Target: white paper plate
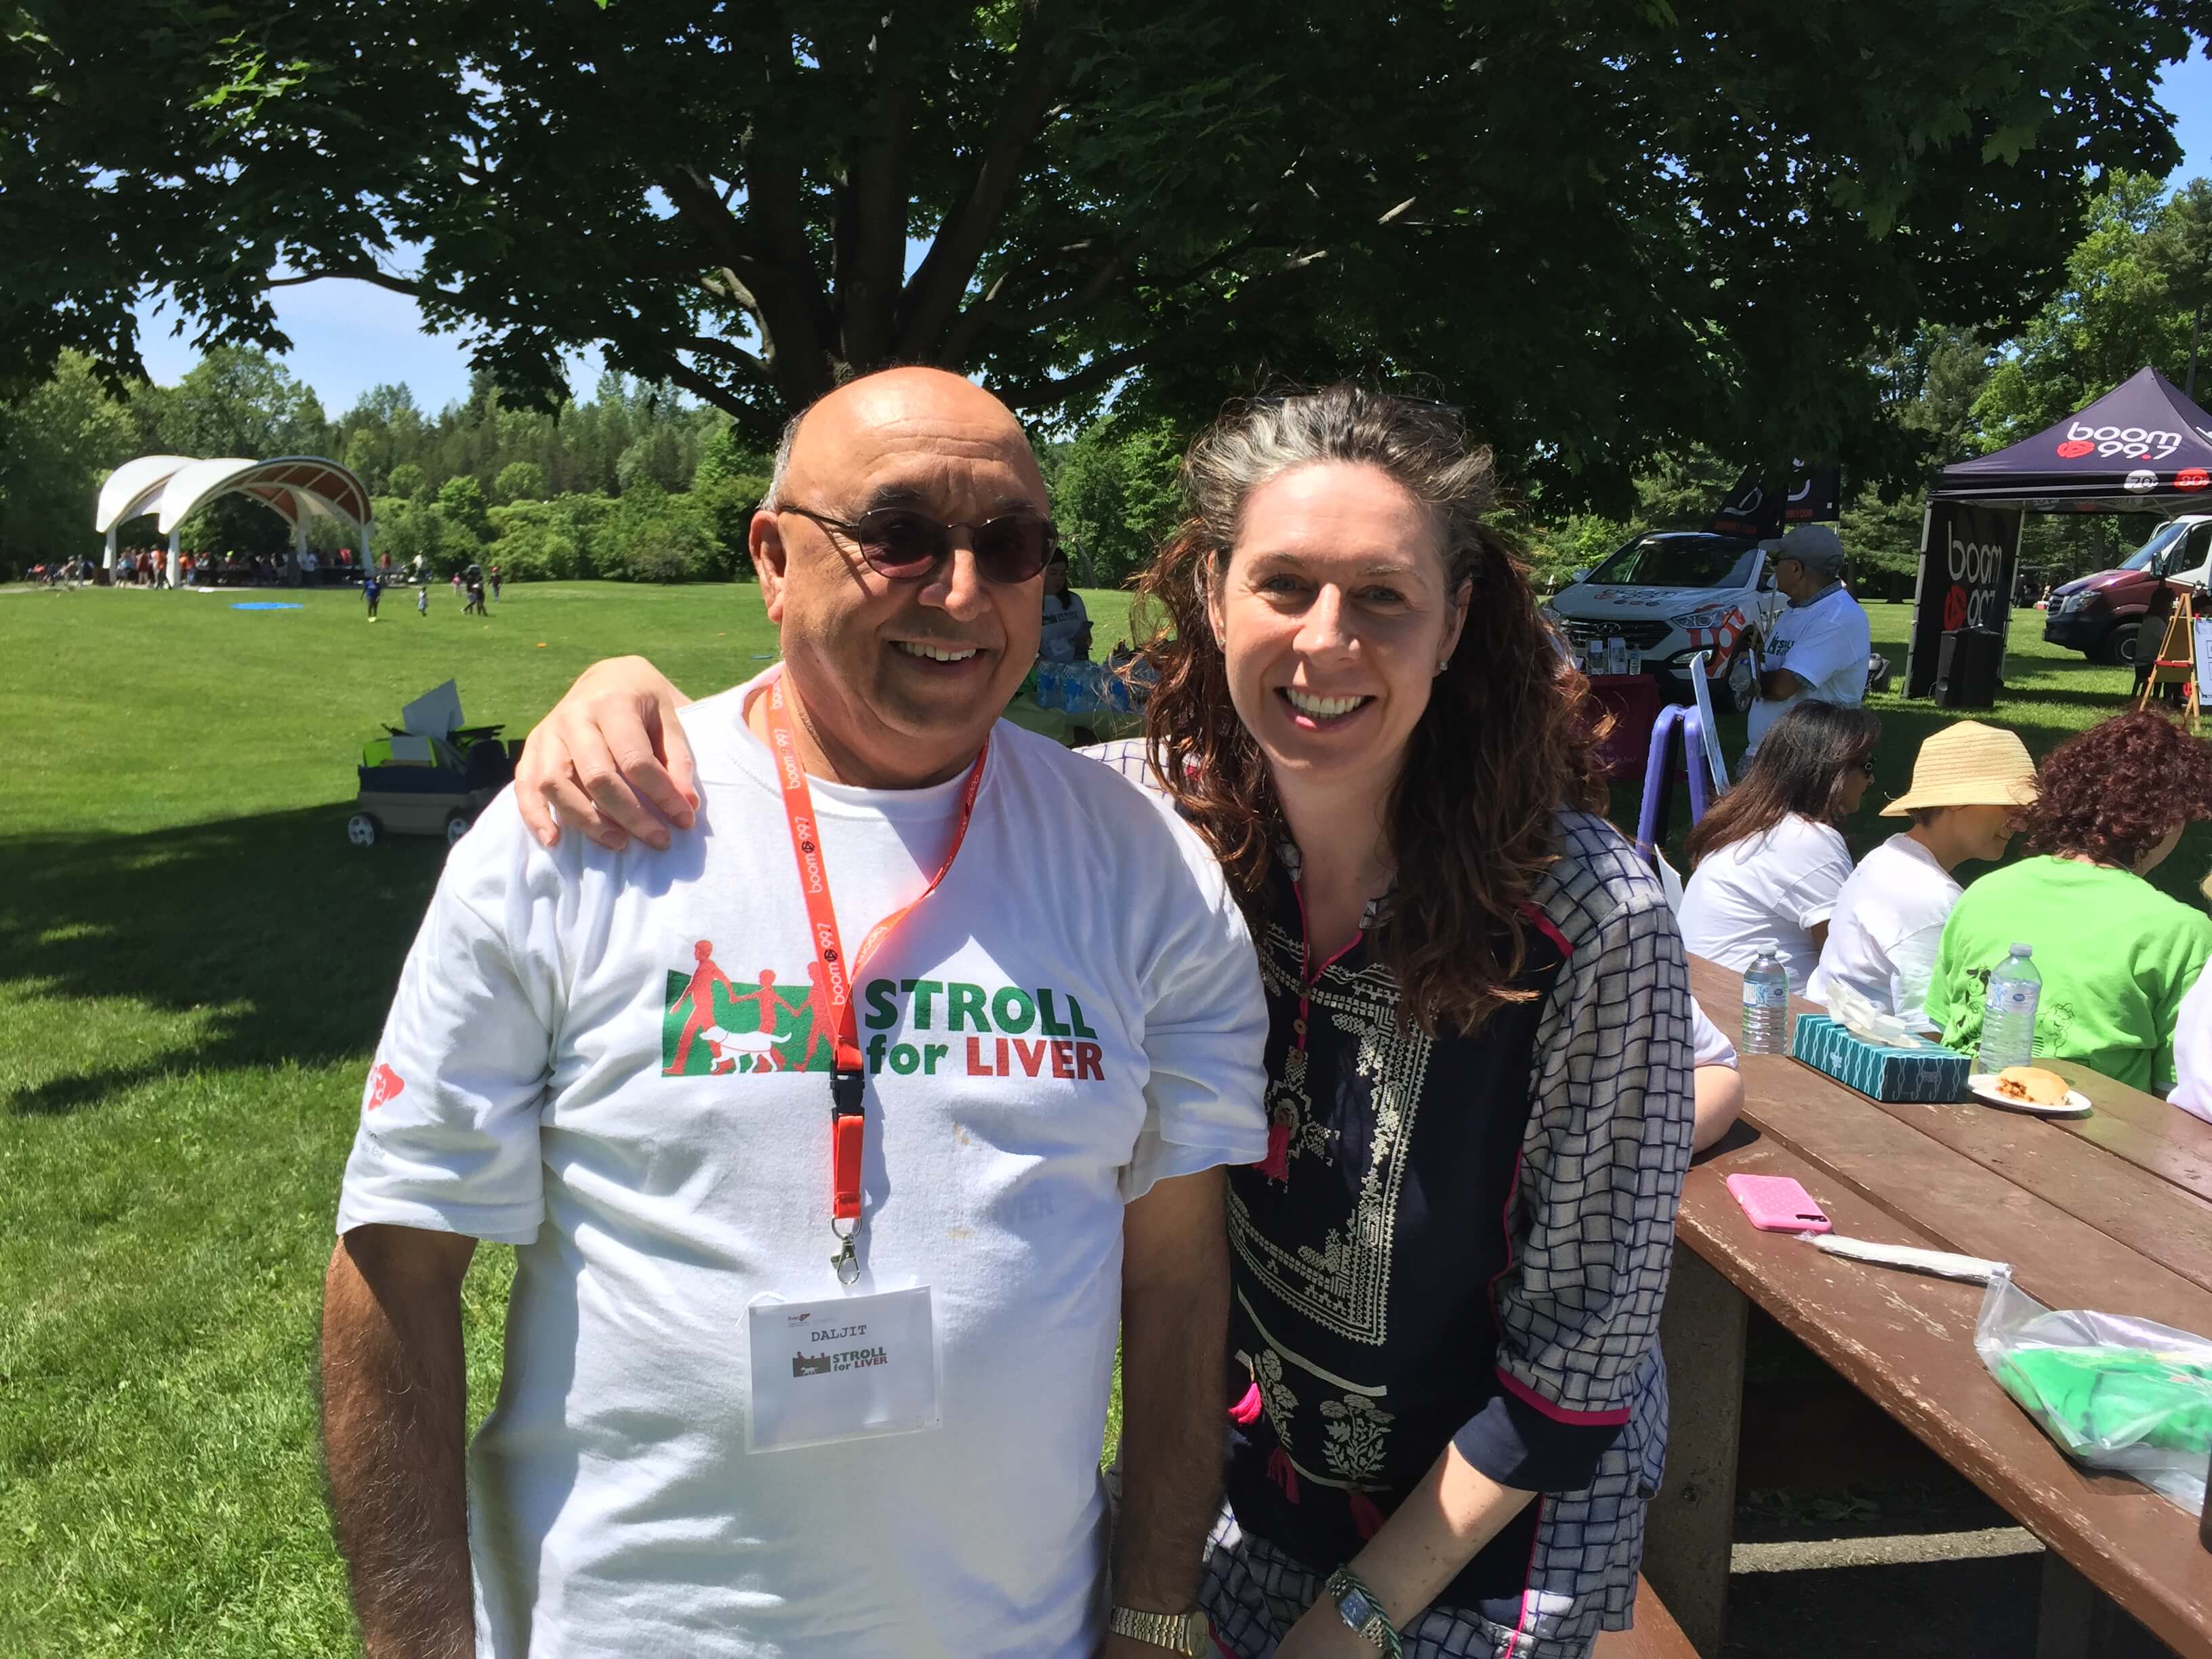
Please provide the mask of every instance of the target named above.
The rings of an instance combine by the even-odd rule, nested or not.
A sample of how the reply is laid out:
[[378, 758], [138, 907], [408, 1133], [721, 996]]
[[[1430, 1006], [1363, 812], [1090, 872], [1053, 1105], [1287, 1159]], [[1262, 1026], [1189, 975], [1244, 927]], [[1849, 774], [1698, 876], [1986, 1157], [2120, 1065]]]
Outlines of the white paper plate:
[[2046, 1105], [2012, 1098], [1997, 1092], [1996, 1074], [1971, 1074], [1967, 1080], [1970, 1091], [1985, 1103], [2008, 1110], [2046, 1116], [2071, 1116], [2087, 1114], [2092, 1110], [2092, 1103], [2077, 1090], [2070, 1090], [2063, 1102]]

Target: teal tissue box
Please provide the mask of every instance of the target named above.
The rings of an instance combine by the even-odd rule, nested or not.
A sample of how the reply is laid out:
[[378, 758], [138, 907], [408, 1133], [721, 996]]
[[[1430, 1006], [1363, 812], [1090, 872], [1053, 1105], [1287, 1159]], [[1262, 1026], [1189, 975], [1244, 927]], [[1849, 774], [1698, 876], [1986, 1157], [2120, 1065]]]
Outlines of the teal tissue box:
[[1903, 1048], [1879, 1046], [1858, 1038], [1826, 1014], [1802, 1014], [1796, 1020], [1790, 1053], [1794, 1058], [1873, 1098], [1887, 1102], [1948, 1103], [1964, 1099], [1970, 1067], [1969, 1058], [1935, 1046]]

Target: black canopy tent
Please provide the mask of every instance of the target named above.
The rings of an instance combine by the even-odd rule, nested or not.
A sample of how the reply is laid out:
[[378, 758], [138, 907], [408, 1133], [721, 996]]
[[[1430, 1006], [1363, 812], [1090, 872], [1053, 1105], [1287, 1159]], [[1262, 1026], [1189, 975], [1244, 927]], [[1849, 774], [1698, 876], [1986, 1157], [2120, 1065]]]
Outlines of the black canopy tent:
[[[1955, 693], [1944, 700], [1971, 707], [1994, 702], [2017, 567], [2021, 523], [2026, 513], [2161, 513], [2169, 516], [2194, 508], [2212, 512], [2212, 418], [2156, 369], [2146, 368], [2112, 392], [2031, 438], [1943, 470], [1928, 502], [1905, 694], [1927, 696], [1941, 678]], [[1954, 661], [1965, 680], [1976, 683], [1961, 690]]]

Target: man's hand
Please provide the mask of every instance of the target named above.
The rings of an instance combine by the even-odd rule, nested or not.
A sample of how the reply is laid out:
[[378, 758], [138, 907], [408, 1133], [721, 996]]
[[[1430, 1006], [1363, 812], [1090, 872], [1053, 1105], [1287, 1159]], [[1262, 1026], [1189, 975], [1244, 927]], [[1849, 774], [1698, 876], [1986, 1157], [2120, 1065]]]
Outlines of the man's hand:
[[690, 700], [644, 658], [635, 656], [604, 660], [587, 669], [531, 734], [515, 771], [516, 805], [528, 829], [549, 848], [556, 844], [563, 823], [611, 850], [621, 850], [633, 836], [661, 850], [670, 846], [669, 822], [688, 830], [698, 805], [694, 758], [675, 715]]
[[460, 1289], [475, 1240], [400, 1226], [354, 1228], [338, 1242], [326, 1275], [322, 1360], [324, 1442], [333, 1512], [368, 1659], [471, 1659], [475, 1635], [464, 1477], [465, 1379], [460, 1327]]
[[[1223, 1396], [1229, 1295], [1224, 1172], [1218, 1168], [1161, 1181], [1125, 1210], [1122, 1306], [1122, 1499], [1114, 1537], [1113, 1601], [1121, 1606], [1176, 1613], [1194, 1605], [1206, 1538], [1217, 1516], [1226, 1429]], [[1137, 1643], [1129, 1659], [1159, 1659], [1158, 1650]]]
[[1766, 700], [1784, 701], [1810, 689], [1808, 682], [1788, 669], [1777, 668], [1763, 671], [1759, 678], [1759, 695]]
[[1109, 1634], [1097, 1650], [1096, 1659], [1170, 1659], [1171, 1650], [1128, 1637]]

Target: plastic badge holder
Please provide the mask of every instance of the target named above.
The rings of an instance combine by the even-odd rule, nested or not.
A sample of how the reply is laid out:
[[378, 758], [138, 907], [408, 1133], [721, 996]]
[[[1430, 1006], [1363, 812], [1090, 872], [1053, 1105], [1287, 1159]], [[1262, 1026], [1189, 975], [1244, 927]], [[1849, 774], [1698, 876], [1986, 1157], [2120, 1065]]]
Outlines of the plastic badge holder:
[[2082, 1310], [2051, 1310], [2014, 1285], [2008, 1273], [1990, 1278], [1975, 1335], [1976, 1351], [2002, 1388], [2071, 1458], [2089, 1468], [2125, 1474], [2153, 1488], [2196, 1516], [2204, 1507], [2208, 1459], [2212, 1457], [2212, 1340], [2141, 1318]]

